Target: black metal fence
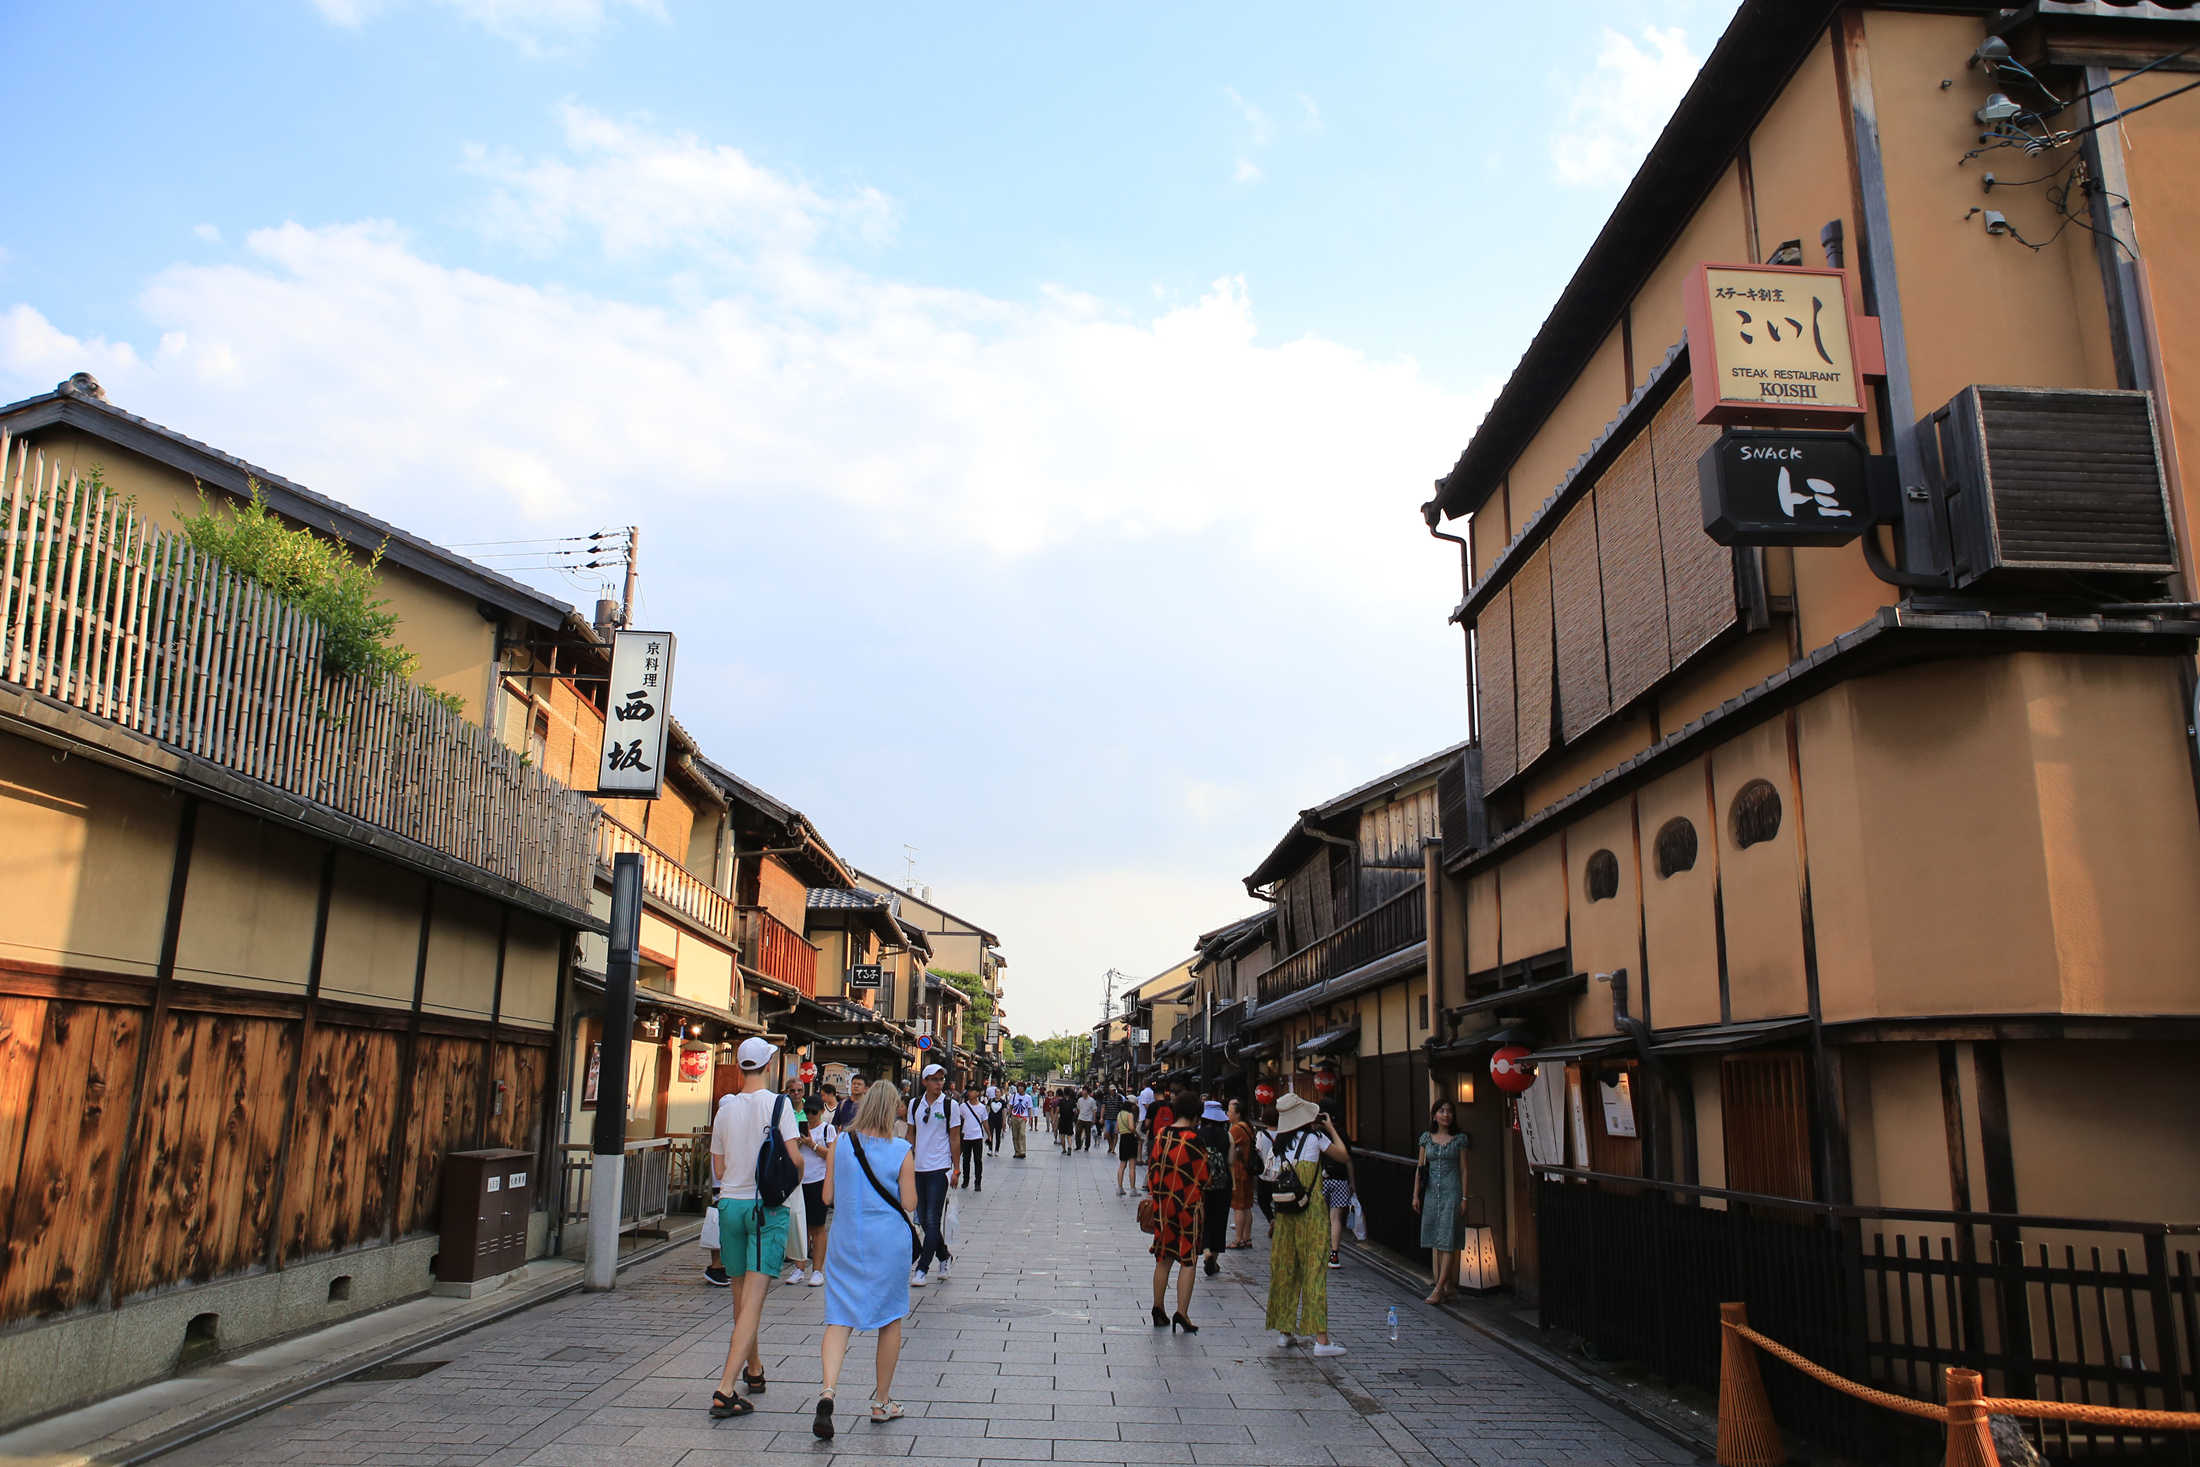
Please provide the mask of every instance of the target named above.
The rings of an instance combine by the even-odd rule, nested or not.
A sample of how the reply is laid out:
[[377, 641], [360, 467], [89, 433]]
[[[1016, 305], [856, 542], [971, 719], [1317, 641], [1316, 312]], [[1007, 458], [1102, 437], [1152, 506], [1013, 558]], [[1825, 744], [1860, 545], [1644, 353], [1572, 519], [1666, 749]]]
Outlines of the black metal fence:
[[[1718, 1303], [1745, 1301], [1756, 1329], [1847, 1378], [1918, 1399], [1943, 1400], [1943, 1367], [1960, 1365], [1983, 1373], [1986, 1394], [2181, 1411], [2198, 1397], [2194, 1369], [2200, 1322], [2192, 1252], [2171, 1245], [2200, 1226], [1827, 1205], [1557, 1168], [1535, 1181], [1542, 1323], [1581, 1334], [1600, 1354], [1632, 1358], [1672, 1380], [1716, 1392], [1719, 1364]], [[1938, 1460], [1939, 1428], [1850, 1399], [1768, 1359], [1762, 1373], [1777, 1421], [1857, 1461]], [[2049, 1422], [2037, 1440], [2048, 1456], [2189, 1462], [2186, 1438]]]

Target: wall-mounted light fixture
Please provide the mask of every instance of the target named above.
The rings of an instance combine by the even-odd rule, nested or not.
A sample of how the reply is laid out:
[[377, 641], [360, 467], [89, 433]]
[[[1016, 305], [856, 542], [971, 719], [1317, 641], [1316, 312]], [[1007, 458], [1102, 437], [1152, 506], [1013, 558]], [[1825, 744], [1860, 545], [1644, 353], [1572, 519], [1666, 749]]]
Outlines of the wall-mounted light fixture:
[[1475, 1099], [1475, 1080], [1472, 1072], [1460, 1072], [1456, 1082], [1456, 1104], [1464, 1106], [1473, 1104]]

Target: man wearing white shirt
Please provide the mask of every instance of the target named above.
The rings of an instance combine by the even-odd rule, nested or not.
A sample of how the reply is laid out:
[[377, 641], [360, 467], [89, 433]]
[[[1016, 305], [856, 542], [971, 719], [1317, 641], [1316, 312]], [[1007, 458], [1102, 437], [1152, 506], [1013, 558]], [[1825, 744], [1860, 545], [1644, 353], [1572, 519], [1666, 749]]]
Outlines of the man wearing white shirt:
[[982, 1178], [985, 1143], [986, 1112], [984, 1102], [977, 1087], [973, 1085], [966, 1090], [962, 1115], [962, 1140], [960, 1180], [958, 1186], [975, 1184], [973, 1190], [982, 1192]]
[[909, 1101], [904, 1119], [910, 1128], [918, 1204], [917, 1222], [924, 1242], [910, 1284], [925, 1287], [936, 1259], [941, 1280], [950, 1277], [952, 1258], [941, 1231], [947, 1197], [962, 1148], [961, 1103], [945, 1094], [945, 1068], [935, 1062], [922, 1070], [922, 1092]]
[[1033, 1102], [1027, 1085], [1019, 1083], [1012, 1088], [1009, 1104], [1009, 1126], [1016, 1159], [1025, 1159], [1027, 1133], [1033, 1111]]
[[752, 1395], [764, 1389], [765, 1381], [758, 1342], [762, 1305], [768, 1282], [782, 1269], [789, 1225], [787, 1206], [765, 1206], [757, 1191], [757, 1165], [767, 1133], [783, 1144], [797, 1169], [803, 1161], [796, 1143], [798, 1126], [795, 1108], [772, 1090], [770, 1068], [779, 1051], [761, 1036], [744, 1040], [737, 1053], [743, 1089], [719, 1110], [712, 1129], [711, 1170], [720, 1184], [720, 1262], [735, 1284], [735, 1320], [719, 1388], [711, 1408], [713, 1418], [750, 1414], [754, 1408], [734, 1389], [735, 1372], [745, 1358], [749, 1369], [742, 1376]]

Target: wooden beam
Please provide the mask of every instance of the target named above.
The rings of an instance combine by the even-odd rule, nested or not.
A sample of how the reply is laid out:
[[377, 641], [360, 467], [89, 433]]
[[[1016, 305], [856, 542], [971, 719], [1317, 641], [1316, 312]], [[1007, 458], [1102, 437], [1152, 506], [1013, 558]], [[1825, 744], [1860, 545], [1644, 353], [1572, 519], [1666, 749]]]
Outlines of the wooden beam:
[[290, 1155], [299, 1126], [317, 1030], [319, 994], [323, 974], [327, 933], [337, 866], [338, 848], [331, 842], [324, 847], [306, 994], [284, 1128], [274, 1161], [269, 1208], [270, 1224], [266, 1264], [279, 1271], [284, 1265], [282, 1216]]
[[406, 1139], [412, 1116], [412, 1094], [421, 1029], [425, 974], [432, 932], [437, 884], [433, 879], [425, 883], [410, 1014], [400, 1049], [397, 1089], [392, 1115], [391, 1139], [384, 1159], [388, 1183], [385, 1189], [381, 1236], [384, 1243], [392, 1242], [399, 1204]]

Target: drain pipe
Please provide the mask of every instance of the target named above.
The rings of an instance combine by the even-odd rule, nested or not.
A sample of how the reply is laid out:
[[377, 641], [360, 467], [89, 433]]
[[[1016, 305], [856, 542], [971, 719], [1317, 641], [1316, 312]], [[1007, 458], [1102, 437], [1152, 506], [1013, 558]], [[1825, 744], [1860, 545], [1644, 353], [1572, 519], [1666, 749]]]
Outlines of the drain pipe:
[[1640, 1060], [1658, 1079], [1661, 1085], [1669, 1088], [1682, 1100], [1681, 1117], [1682, 1180], [1689, 1185], [1697, 1185], [1699, 1176], [1696, 1104], [1692, 1081], [1653, 1053], [1649, 1033], [1641, 1020], [1628, 1015], [1628, 981], [1626, 969], [1622, 968], [1602, 977], [1611, 984], [1615, 1025], [1633, 1039]]
[[[1432, 538], [1453, 543], [1460, 547], [1462, 590], [1461, 606], [1471, 593], [1472, 583], [1471, 545], [1466, 537], [1442, 532], [1437, 528], [1442, 512], [1437, 501], [1433, 500], [1421, 506], [1424, 520]], [[1475, 633], [1471, 630], [1465, 630], [1465, 655], [1468, 690], [1469, 742], [1478, 741], [1479, 690], [1476, 669]]]

